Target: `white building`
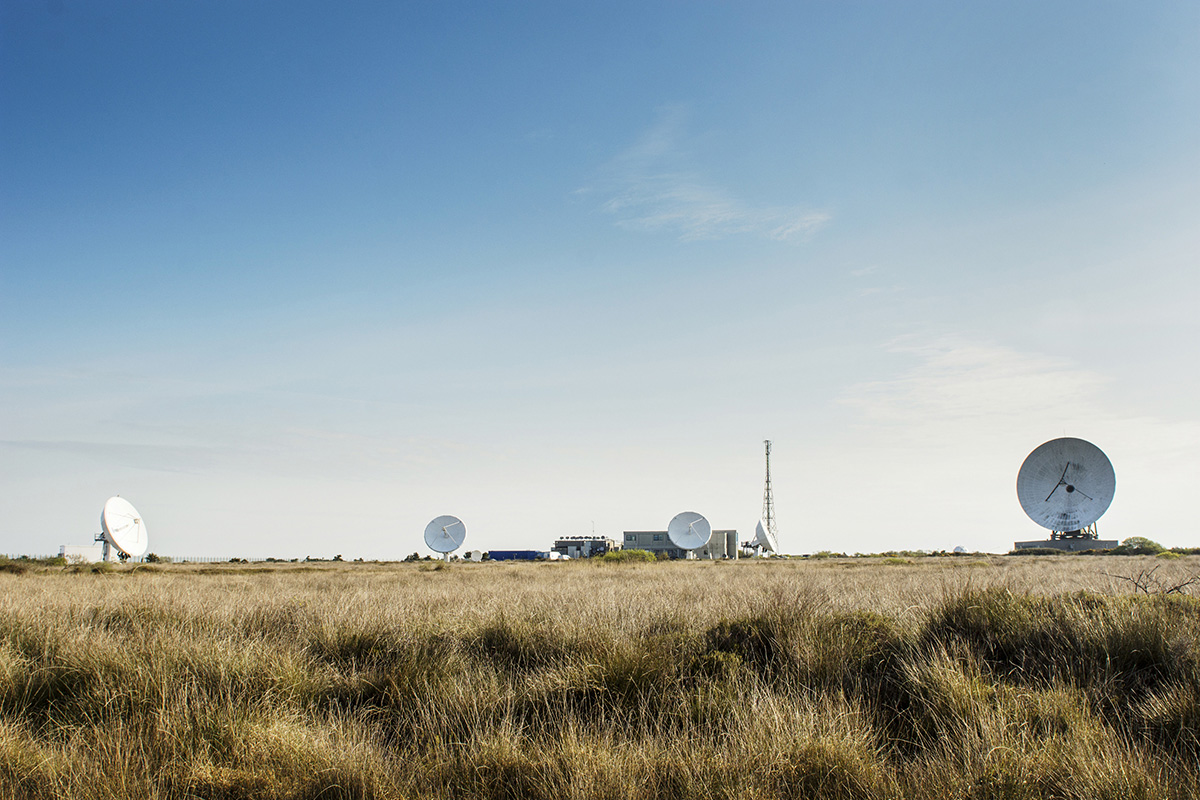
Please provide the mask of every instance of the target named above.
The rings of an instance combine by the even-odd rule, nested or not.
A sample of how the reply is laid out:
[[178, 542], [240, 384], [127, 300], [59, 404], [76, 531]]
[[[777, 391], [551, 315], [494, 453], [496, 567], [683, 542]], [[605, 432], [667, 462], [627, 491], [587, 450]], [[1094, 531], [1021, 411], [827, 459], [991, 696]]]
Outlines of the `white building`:
[[[102, 561], [104, 548], [102, 542], [89, 545], [64, 545], [60, 546], [59, 556], [64, 558], [70, 563], [96, 563]], [[110, 561], [116, 561], [116, 548], [110, 548]]]
[[585, 558], [602, 555], [612, 550], [618, 549], [617, 543], [612, 539], [601, 536], [566, 536], [555, 541], [552, 551], [570, 558]]

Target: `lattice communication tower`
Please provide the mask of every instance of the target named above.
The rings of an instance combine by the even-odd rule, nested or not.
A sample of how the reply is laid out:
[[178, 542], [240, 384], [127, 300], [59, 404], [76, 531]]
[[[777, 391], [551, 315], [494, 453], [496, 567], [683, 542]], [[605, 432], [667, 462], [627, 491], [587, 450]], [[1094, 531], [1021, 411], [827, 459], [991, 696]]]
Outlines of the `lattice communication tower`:
[[775, 513], [772, 494], [770, 464], [771, 440], [764, 440], [766, 463], [766, 474], [763, 503], [762, 520], [767, 532], [777, 539], [777, 531]]

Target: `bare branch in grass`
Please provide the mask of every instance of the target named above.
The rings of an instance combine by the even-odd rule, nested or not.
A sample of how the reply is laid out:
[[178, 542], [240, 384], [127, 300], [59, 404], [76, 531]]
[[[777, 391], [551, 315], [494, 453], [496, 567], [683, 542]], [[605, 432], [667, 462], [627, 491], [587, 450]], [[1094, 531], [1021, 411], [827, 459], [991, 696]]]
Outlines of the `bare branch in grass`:
[[1161, 577], [1156, 574], [1161, 565], [1157, 565], [1152, 568], [1144, 568], [1130, 575], [1113, 574], [1105, 572], [1106, 576], [1129, 583], [1133, 586], [1135, 592], [1148, 595], [1155, 594], [1160, 595], [1187, 594], [1192, 586], [1200, 586], [1200, 572], [1195, 573], [1190, 576], [1179, 579], [1170, 579]]

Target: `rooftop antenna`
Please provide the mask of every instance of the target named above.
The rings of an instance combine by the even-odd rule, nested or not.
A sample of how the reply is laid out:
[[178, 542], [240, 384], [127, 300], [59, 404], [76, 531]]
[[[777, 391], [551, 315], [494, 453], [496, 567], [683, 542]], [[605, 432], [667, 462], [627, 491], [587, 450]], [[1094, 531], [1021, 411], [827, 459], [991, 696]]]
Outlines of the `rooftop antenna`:
[[119, 560], [124, 561], [131, 557], [139, 557], [145, 554], [148, 548], [148, 537], [145, 524], [132, 504], [118, 495], [107, 499], [100, 517], [102, 532], [96, 539], [102, 542], [102, 560], [109, 561], [110, 547], [117, 548]]
[[1051, 531], [1051, 539], [1098, 539], [1095, 523], [1107, 511], [1115, 493], [1115, 473], [1107, 456], [1096, 445], [1081, 439], [1065, 437], [1046, 442], [1033, 450], [1021, 465], [1017, 479], [1017, 495], [1022, 508], [1033, 521]]

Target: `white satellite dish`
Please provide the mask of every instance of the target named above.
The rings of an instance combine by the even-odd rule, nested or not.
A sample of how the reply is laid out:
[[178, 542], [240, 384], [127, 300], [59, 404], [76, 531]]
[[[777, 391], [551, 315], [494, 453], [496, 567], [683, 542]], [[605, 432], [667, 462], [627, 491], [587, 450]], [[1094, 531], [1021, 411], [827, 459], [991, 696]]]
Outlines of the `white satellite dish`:
[[761, 519], [757, 524], [755, 538], [752, 544], [754, 546], [773, 553], [778, 552], [778, 544], [776, 535], [769, 530]]
[[711, 536], [711, 527], [706, 518], [695, 512], [682, 512], [674, 517], [668, 525], [668, 537], [675, 546], [686, 551], [693, 551], [707, 544]]
[[457, 517], [450, 515], [443, 515], [435, 518], [429, 522], [424, 531], [424, 539], [428, 547], [433, 551], [444, 554], [448, 554], [459, 548], [463, 543], [466, 537], [466, 529], [464, 523]]
[[1115, 475], [1111, 462], [1099, 448], [1084, 440], [1068, 437], [1048, 441], [1032, 451], [1022, 464], [1017, 477], [1017, 495], [1022, 508], [1034, 522], [1054, 532], [1070, 533], [1088, 528], [1102, 516], [1111, 504], [1115, 491]]
[[100, 518], [103, 540], [117, 549], [127, 557], [138, 557], [145, 554], [148, 548], [148, 537], [145, 523], [131, 503], [117, 495], [108, 499], [105, 504]]

